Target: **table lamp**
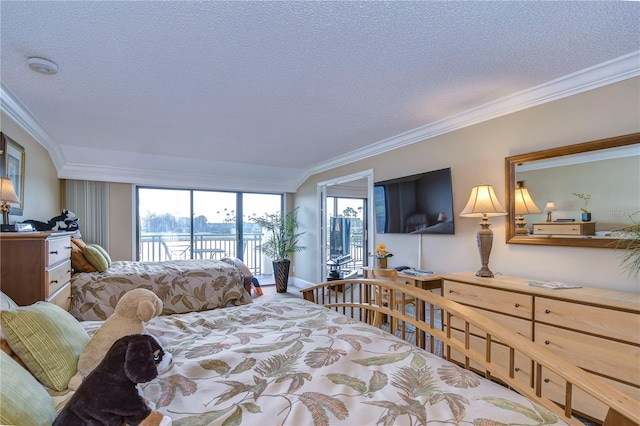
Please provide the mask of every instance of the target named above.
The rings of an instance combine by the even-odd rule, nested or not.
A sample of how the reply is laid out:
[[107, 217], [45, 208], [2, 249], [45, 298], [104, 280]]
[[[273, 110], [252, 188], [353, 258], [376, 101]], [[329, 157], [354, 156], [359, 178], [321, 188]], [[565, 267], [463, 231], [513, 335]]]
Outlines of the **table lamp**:
[[552, 211], [556, 210], [555, 202], [553, 201], [547, 201], [545, 209], [547, 213], [547, 222], [552, 222]]
[[19, 200], [12, 183], [11, 179], [6, 177], [0, 177], [0, 211], [2, 211], [3, 220], [2, 224], [4, 229], [9, 224], [9, 220], [8, 216], [11, 209], [9, 202], [19, 202]]
[[524, 219], [523, 215], [528, 214], [541, 213], [541, 210], [536, 206], [529, 193], [527, 188], [524, 187], [524, 181], [518, 181], [515, 191], [515, 208], [516, 222], [515, 220], [516, 228], [516, 235], [526, 235], [529, 233], [525, 227], [526, 223]]
[[493, 238], [493, 233], [489, 226], [488, 217], [508, 215], [499, 202], [491, 185], [480, 185], [472, 188], [470, 197], [468, 203], [460, 214], [461, 217], [481, 217], [480, 228], [477, 233], [477, 243], [480, 254], [482, 266], [475, 275], [481, 277], [492, 277], [494, 276], [488, 267]]

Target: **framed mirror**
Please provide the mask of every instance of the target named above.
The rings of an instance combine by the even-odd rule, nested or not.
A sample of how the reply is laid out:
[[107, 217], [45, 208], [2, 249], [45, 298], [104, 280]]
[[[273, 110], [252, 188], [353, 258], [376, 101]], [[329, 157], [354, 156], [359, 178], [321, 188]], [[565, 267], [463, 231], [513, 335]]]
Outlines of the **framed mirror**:
[[640, 133], [626, 135], [508, 157], [505, 159], [506, 195], [506, 205], [509, 216], [506, 225], [506, 243], [513, 244], [614, 248], [618, 240], [623, 237], [625, 229], [640, 219]]

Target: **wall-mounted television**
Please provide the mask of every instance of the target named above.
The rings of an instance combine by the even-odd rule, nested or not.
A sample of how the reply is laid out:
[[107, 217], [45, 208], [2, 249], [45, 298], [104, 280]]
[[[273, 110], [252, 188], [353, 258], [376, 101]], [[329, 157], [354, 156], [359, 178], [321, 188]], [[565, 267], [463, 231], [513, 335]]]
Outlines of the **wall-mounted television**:
[[454, 223], [451, 169], [447, 168], [374, 183], [374, 200], [376, 220], [376, 233], [434, 234], [455, 234]]

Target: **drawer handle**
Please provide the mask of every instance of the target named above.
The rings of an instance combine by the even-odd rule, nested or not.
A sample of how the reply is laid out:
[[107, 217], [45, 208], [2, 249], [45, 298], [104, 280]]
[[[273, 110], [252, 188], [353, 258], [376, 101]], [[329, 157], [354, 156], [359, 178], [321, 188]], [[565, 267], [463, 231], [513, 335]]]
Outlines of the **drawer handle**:
[[521, 304], [517, 303], [515, 305], [516, 308], [520, 307], [520, 305]]
[[545, 383], [549, 383], [551, 381], [548, 379], [549, 378], [545, 379], [544, 380]]
[[58, 253], [57, 249], [56, 251], [50, 251], [49, 254], [58, 254]]
[[449, 293], [453, 293], [454, 291], [450, 289], [449, 292]]
[[545, 342], [545, 345], [549, 345], [551, 342], [549, 340], [545, 340], [544, 344]]
[[514, 371], [519, 372], [520, 370], [517, 366], [514, 370]]
[[72, 249], [72, 247], [70, 246], [66, 246], [65, 249]]
[[551, 311], [549, 309], [545, 309], [544, 313], [545, 311], [545, 314], [549, 314]]
[[49, 282], [51, 283], [49, 284], [54, 284], [58, 283], [58, 280], [53, 280]]

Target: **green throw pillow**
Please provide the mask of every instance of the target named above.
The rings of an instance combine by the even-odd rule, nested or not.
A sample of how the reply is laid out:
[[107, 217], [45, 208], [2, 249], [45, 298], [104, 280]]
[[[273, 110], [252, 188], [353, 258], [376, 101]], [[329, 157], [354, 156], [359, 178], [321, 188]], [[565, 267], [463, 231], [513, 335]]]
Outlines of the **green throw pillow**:
[[112, 258], [111, 260], [110, 256], [106, 250], [101, 246], [97, 244], [91, 244], [91, 246], [98, 250], [103, 256], [107, 262], [108, 267], [111, 267], [112, 263]]
[[85, 257], [90, 264], [99, 272], [105, 272], [109, 267], [109, 263], [100, 250], [93, 246], [87, 245], [84, 250]]
[[72, 315], [55, 304], [47, 302], [37, 302], [33, 305], [15, 308], [2, 313], [2, 328], [8, 344], [38, 380], [47, 387], [59, 391], [67, 389], [70, 380], [77, 370], [77, 362], [80, 354], [89, 340], [89, 335]]
[[34, 377], [7, 354], [0, 351], [0, 393], [0, 424], [7, 425], [51, 425], [55, 417], [55, 410], [53, 401], [45, 389]]

